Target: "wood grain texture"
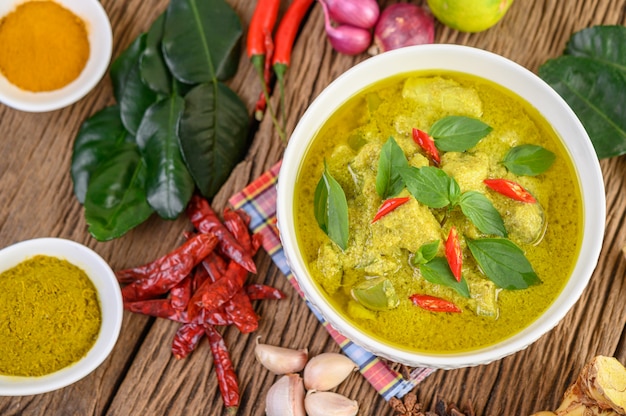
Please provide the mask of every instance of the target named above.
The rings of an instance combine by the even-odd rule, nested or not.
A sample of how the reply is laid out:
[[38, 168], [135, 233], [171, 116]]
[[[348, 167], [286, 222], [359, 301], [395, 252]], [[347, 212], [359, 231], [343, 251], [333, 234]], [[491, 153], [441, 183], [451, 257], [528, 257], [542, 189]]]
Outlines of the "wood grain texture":
[[[601, 161], [606, 187], [607, 212], [605, 240], [598, 266], [583, 296], [557, 327], [523, 351], [489, 365], [434, 373], [417, 388], [419, 399], [430, 407], [438, 397], [457, 403], [471, 402], [477, 415], [528, 415], [538, 410], [556, 408], [563, 393], [589, 359], [598, 354], [613, 355], [626, 362], [626, 263], [622, 250], [626, 237], [626, 160], [622, 157]], [[104, 243], [95, 241], [87, 232], [82, 208], [74, 198], [69, 170], [73, 140], [83, 120], [114, 101], [108, 75], [85, 98], [65, 109], [40, 115], [19, 112], [0, 104], [0, 247], [32, 237], [57, 236], [81, 242], [97, 251], [116, 269], [133, 266], [162, 255], [183, 241], [182, 232], [191, 228], [185, 217], [171, 222], [153, 218], [118, 240]], [[208, 345], [205, 341], [188, 358], [178, 361], [170, 353], [171, 340], [179, 325], [125, 312], [121, 336], [111, 356], [88, 377], [60, 391], [34, 396], [0, 398], [0, 415], [223, 415], [223, 409]], [[499, 53], [535, 72], [543, 62], [560, 54], [572, 32], [597, 24], [626, 24], [626, 0], [517, 0], [502, 21], [494, 28], [478, 34], [461, 33], [437, 24], [435, 42], [469, 45]], [[264, 252], [257, 254], [258, 273], [249, 280], [276, 286], [289, 295], [287, 300], [254, 302], [255, 309], [261, 317], [259, 330], [246, 336], [231, 327], [222, 332], [232, 355], [242, 389], [241, 415], [264, 415], [265, 394], [276, 378], [255, 362], [253, 351], [257, 336], [264, 342], [294, 348], [308, 348], [311, 354], [340, 350]], [[306, 19], [296, 43], [286, 81], [287, 133], [292, 131], [309, 104], [333, 80], [356, 63], [368, 58], [367, 54], [352, 57], [336, 54], [325, 39], [322, 13], [317, 3]], [[223, 209], [229, 197], [282, 158], [284, 147], [268, 117], [259, 123], [251, 121], [254, 137], [248, 153], [212, 202], [217, 211]], [[168, 0], [101, 0], [112, 22], [115, 58], [167, 8]], [[336, 390], [360, 402], [360, 415], [393, 415], [390, 407], [357, 372]], [[237, 75], [228, 83], [241, 97], [251, 113], [261, 88], [243, 50]], [[228, 0], [247, 28], [256, 2], [249, 0]], [[281, 0], [281, 14], [291, 1]], [[278, 94], [274, 94], [270, 103], [278, 105]], [[381, 7], [396, 0], [380, 0]]]

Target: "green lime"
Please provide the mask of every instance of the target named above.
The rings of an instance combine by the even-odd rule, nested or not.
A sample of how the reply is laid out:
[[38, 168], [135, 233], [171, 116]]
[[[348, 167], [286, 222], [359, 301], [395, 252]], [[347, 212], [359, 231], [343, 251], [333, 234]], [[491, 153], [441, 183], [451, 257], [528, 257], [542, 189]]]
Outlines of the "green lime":
[[382, 277], [367, 280], [356, 285], [351, 289], [352, 297], [362, 305], [369, 309], [378, 311], [392, 309], [399, 305], [399, 299], [396, 293], [393, 285], [389, 279]]
[[478, 32], [486, 30], [496, 24], [505, 15], [514, 0], [427, 0], [428, 6], [435, 17], [445, 25], [457, 30], [465, 32]]

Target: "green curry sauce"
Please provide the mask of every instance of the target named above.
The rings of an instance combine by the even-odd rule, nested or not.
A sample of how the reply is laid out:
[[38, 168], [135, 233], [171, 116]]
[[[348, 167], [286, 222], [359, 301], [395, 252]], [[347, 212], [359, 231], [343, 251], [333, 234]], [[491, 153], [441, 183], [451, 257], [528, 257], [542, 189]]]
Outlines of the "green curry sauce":
[[[535, 109], [516, 95], [482, 79], [452, 72], [410, 74], [380, 83], [349, 99], [320, 129], [306, 154], [299, 173], [294, 200], [296, 227], [301, 250], [312, 276], [338, 311], [362, 330], [377, 338], [409, 350], [434, 353], [451, 353], [486, 347], [512, 335], [532, 323], [556, 299], [569, 277], [581, 246], [582, 208], [579, 182], [568, 153], [552, 128]], [[392, 136], [413, 167], [427, 166], [430, 162], [411, 136], [412, 127], [427, 131], [438, 120], [450, 114], [478, 118], [494, 129], [475, 146], [464, 152], [443, 152], [440, 168], [457, 181], [462, 191], [477, 190], [486, 196], [502, 216], [510, 239], [523, 251], [541, 282], [522, 290], [502, 290], [483, 275], [469, 254], [464, 240], [485, 237], [457, 210], [448, 213], [442, 225], [442, 217], [413, 198], [372, 225], [371, 220], [383, 201], [376, 191], [376, 174], [382, 146]], [[439, 239], [439, 256], [443, 256], [447, 232], [453, 224], [460, 230], [463, 251], [463, 276], [467, 280], [471, 297], [463, 297], [450, 287], [426, 281], [411, 259], [420, 246]], [[324, 163], [345, 192], [349, 210], [349, 241], [345, 252], [332, 242], [319, 226], [314, 213], [315, 190], [324, 170]], [[513, 175], [501, 162], [511, 147], [525, 144], [538, 145], [556, 154], [555, 161], [547, 171], [536, 176]], [[352, 286], [380, 275], [390, 279], [400, 300], [399, 306], [385, 310], [373, 310], [360, 304], [351, 295]], [[489, 191], [481, 182], [486, 178], [508, 178], [516, 181], [532, 193], [539, 202], [533, 207]], [[417, 307], [408, 298], [415, 293], [436, 296], [453, 302], [462, 309], [462, 313], [431, 312]], [[399, 195], [410, 195], [406, 189]]]

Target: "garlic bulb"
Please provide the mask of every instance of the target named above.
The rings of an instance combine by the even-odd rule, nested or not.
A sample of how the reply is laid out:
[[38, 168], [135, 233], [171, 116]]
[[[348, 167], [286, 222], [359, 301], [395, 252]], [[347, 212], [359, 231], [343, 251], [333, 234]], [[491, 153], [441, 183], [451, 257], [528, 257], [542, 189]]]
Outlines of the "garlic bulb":
[[304, 405], [304, 398], [305, 392], [302, 378], [296, 374], [288, 374], [283, 376], [271, 386], [266, 395], [266, 404], [265, 411], [267, 416], [306, 416]]
[[346, 397], [340, 394], [332, 392], [315, 392], [307, 394], [304, 400], [306, 412], [308, 416], [353, 416], [357, 415], [359, 407], [357, 402], [349, 399]]
[[308, 349], [297, 350], [259, 343], [257, 337], [257, 344], [255, 348], [255, 354], [256, 358], [263, 366], [276, 375], [280, 375], [299, 372], [304, 368], [308, 358]]
[[304, 385], [307, 390], [326, 391], [331, 389], [337, 386], [347, 378], [357, 367], [353, 361], [346, 356], [338, 353], [323, 353], [311, 358], [304, 368]]

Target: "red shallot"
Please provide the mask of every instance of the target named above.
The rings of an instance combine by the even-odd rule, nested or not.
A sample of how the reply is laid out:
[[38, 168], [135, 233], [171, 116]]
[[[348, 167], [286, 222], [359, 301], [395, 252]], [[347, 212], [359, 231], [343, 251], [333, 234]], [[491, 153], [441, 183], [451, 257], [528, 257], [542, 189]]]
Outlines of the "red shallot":
[[374, 33], [374, 46], [369, 53], [374, 54], [396, 49], [407, 46], [433, 43], [434, 39], [434, 19], [432, 15], [421, 7], [414, 4], [406, 3], [396, 3], [390, 5], [383, 10], [376, 25]]
[[340, 24], [344, 24], [365, 29], [370, 29], [374, 27], [380, 15], [380, 9], [376, 0], [324, 0], [328, 8], [330, 19], [335, 22]]
[[328, 7], [325, 0], [318, 0], [323, 8], [325, 20], [325, 29], [329, 41], [335, 50], [341, 53], [349, 55], [355, 55], [363, 52], [367, 50], [371, 43], [372, 38], [370, 32], [365, 29], [349, 25], [343, 25], [333, 26], [330, 20]]

